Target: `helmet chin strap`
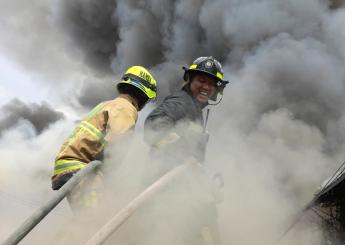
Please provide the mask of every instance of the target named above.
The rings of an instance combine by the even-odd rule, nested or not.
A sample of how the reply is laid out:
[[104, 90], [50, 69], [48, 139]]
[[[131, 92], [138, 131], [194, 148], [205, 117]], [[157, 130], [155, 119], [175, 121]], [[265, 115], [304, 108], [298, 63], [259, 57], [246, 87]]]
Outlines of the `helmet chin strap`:
[[222, 100], [223, 96], [222, 92], [221, 94], [221, 96], [219, 100], [219, 101], [215, 102], [217, 103], [211, 103], [208, 101], [207, 105], [215, 106], [219, 104]]
[[207, 131], [207, 129], [206, 129], [209, 116], [210, 108], [207, 108], [207, 111], [205, 120], [203, 128], [203, 132], [206, 133]]
[[[204, 128], [204, 132], [208, 132], [207, 131], [206, 129], [209, 116], [210, 108], [207, 108], [207, 111], [205, 120], [203, 130]], [[214, 103], [209, 103], [209, 102], [208, 100], [207, 106], [209, 105], [214, 106], [218, 105], [222, 100], [223, 96], [222, 92], [221, 95], [221, 96], [218, 102]]]

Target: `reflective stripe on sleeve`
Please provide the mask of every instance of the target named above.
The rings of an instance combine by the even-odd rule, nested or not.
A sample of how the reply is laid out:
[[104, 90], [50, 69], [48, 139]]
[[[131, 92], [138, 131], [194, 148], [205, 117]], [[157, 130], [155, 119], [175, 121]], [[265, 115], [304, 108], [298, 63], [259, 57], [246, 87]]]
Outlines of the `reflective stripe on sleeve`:
[[86, 121], [82, 121], [80, 125], [80, 127], [86, 130], [98, 140], [102, 145], [106, 143], [106, 140], [103, 138], [105, 137], [103, 133], [100, 130], [90, 123], [89, 123]]
[[59, 160], [55, 162], [54, 173], [54, 175], [56, 175], [66, 171], [71, 171], [78, 170], [86, 166], [86, 164], [80, 161], [74, 160]]

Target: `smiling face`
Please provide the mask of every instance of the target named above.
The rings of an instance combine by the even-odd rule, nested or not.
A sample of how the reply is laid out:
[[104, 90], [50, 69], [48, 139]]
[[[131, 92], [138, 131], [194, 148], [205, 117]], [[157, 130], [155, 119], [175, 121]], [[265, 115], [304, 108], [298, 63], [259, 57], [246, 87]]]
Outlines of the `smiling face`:
[[210, 76], [206, 75], [202, 73], [197, 73], [199, 74], [194, 75], [190, 84], [190, 88], [192, 93], [192, 95], [198, 102], [202, 104], [206, 104], [210, 98], [211, 97], [215, 94], [216, 90], [216, 79]]

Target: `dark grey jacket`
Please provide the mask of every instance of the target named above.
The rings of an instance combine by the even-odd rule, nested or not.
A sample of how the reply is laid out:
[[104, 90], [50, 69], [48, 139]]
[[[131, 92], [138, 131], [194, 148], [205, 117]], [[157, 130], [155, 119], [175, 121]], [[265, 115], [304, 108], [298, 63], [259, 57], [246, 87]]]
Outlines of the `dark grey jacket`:
[[202, 111], [203, 107], [191, 96], [189, 91], [182, 89], [165, 98], [163, 102], [155, 109], [150, 113], [145, 122], [145, 132], [144, 136], [146, 141], [153, 146], [156, 144], [170, 133], [173, 132], [179, 135], [179, 140], [173, 144], [166, 147], [174, 155], [178, 154], [183, 158], [188, 155], [191, 155], [202, 161], [204, 157], [206, 141], [206, 135], [203, 130], [204, 121]]

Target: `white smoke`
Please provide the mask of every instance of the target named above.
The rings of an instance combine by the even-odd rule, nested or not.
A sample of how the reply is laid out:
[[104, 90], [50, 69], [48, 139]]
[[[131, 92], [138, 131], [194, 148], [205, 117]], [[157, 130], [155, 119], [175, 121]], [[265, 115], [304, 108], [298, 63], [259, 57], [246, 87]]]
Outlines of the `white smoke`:
[[[4, 133], [0, 139], [1, 173], [0, 187], [1, 209], [0, 213], [1, 223], [0, 241], [4, 239], [8, 236], [37, 209], [45, 202], [49, 200], [53, 195], [51, 188], [50, 178], [52, 171], [54, 158], [62, 143], [63, 137], [67, 137], [69, 130], [73, 124], [64, 120], [52, 125], [41, 134], [37, 135], [34, 127], [28, 120], [20, 120], [17, 125]], [[57, 232], [44, 227], [50, 227], [46, 224], [57, 225], [63, 223], [65, 219], [69, 217], [70, 212], [64, 201], [56, 210], [53, 214], [48, 216], [46, 220], [39, 225], [38, 230], [45, 231], [47, 235], [52, 236]], [[28, 241], [34, 243], [42, 239], [41, 233], [32, 232]]]
[[[221, 103], [212, 108], [208, 128], [211, 134], [208, 146], [206, 165], [212, 172], [219, 171], [224, 175], [225, 185], [224, 189], [225, 201], [219, 205], [219, 219], [222, 240], [226, 244], [274, 244], [273, 240], [282, 230], [289, 217], [310, 200], [316, 187], [338, 167], [344, 157], [344, 7], [329, 9], [330, 1], [307, 1], [243, 0], [219, 1], [203, 0], [173, 1], [143, 0], [139, 1], [87, 0], [42, 1], [5, 0], [0, 3], [0, 49], [2, 54], [22, 68], [40, 78], [37, 83], [48, 88], [61, 98], [60, 108], [83, 111], [78, 118], [82, 118], [86, 110], [103, 100], [112, 98], [115, 94], [114, 83], [129, 65], [144, 65], [150, 68], [158, 82], [160, 100], [181, 85], [182, 77], [181, 65], [189, 64], [195, 57], [212, 55], [222, 62], [225, 72], [225, 78], [230, 80]], [[43, 196], [49, 193], [50, 175], [54, 158], [63, 140], [73, 130], [73, 124], [62, 121], [50, 125], [37, 136], [28, 118], [16, 117], [18, 125], [4, 128], [0, 139], [1, 173], [1, 185], [20, 199], [29, 200], [23, 193], [35, 189], [37, 200], [44, 200]], [[135, 175], [139, 180], [149, 167], [142, 162], [141, 153], [145, 156], [147, 148], [141, 151], [142, 141], [133, 146], [138, 151], [126, 163], [117, 168], [119, 198], [118, 209], [144, 188], [143, 184], [129, 181]], [[309, 231], [308, 225], [304, 225], [305, 236], [298, 232], [288, 239], [287, 244], [315, 244], [320, 235]], [[11, 223], [1, 225], [1, 238], [5, 237], [24, 217], [8, 202], [2, 210], [6, 210], [5, 220], [9, 220], [9, 213], [18, 213]], [[121, 193], [122, 185], [128, 190], [129, 196]], [[163, 212], [160, 208], [153, 208], [153, 214]], [[146, 112], [138, 119], [143, 123]], [[177, 208], [172, 211], [178, 213], [183, 210]], [[7, 89], [0, 87], [0, 94]]]

